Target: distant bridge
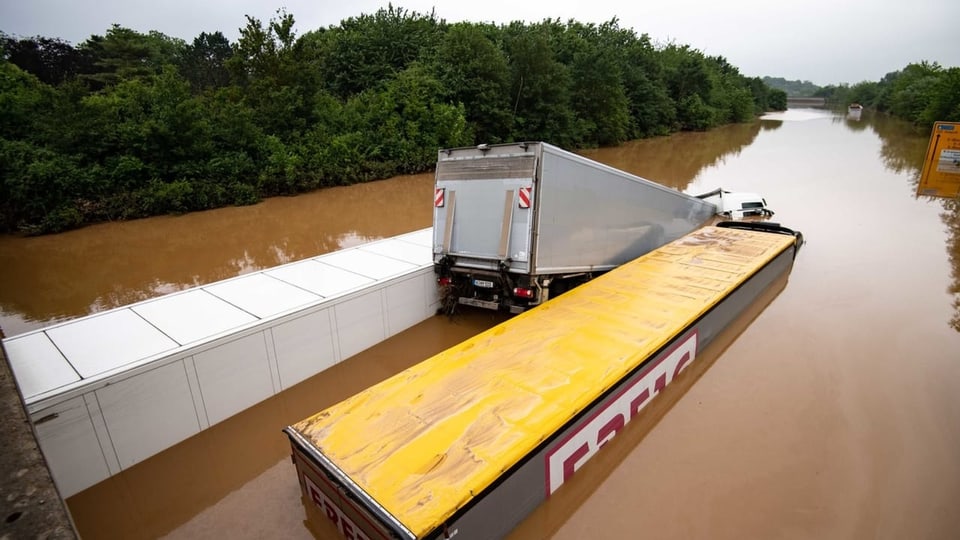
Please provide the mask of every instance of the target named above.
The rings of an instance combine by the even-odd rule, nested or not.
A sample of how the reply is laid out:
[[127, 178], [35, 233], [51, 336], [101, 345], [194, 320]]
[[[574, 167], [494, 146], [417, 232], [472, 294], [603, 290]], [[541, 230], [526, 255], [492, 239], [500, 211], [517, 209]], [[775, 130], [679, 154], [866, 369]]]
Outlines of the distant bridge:
[[816, 107], [825, 105], [825, 98], [821, 97], [787, 97], [787, 106], [809, 106]]

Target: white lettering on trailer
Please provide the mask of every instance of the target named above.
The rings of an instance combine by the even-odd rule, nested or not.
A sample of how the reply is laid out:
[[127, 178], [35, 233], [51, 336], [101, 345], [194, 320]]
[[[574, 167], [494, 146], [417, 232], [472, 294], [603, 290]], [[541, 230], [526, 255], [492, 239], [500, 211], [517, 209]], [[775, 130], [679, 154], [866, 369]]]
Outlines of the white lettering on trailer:
[[697, 356], [698, 334], [695, 330], [681, 342], [678, 342], [662, 359], [648, 369], [647, 373], [614, 397], [575, 432], [569, 435], [555, 447], [548, 452], [545, 459], [547, 496], [551, 495], [565, 482], [605, 444], [609, 441], [650, 402], [652, 397], [658, 393], [678, 375]]
[[348, 540], [370, 540], [368, 536], [361, 531], [352, 520], [347, 517], [333, 502], [330, 498], [317, 487], [308, 476], [304, 475], [306, 489], [311, 499], [323, 512], [327, 517], [337, 528], [340, 533]]

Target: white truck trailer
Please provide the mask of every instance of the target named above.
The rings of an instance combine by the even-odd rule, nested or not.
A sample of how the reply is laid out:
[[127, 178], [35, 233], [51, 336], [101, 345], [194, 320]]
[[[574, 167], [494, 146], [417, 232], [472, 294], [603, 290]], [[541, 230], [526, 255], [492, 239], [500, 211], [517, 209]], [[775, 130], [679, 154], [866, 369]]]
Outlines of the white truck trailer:
[[714, 204], [602, 164], [542, 142], [523, 142], [440, 150], [437, 163], [434, 207], [433, 250], [435, 267], [443, 293], [445, 310], [450, 311], [461, 304], [519, 313], [577, 285], [689, 233], [703, 225], [718, 211]]

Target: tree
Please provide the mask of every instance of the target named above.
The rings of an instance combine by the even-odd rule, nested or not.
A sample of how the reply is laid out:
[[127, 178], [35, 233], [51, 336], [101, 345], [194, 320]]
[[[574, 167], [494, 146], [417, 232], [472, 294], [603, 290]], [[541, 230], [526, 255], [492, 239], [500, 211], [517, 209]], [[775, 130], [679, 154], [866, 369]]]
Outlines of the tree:
[[298, 136], [307, 130], [311, 120], [313, 87], [308, 84], [313, 78], [302, 75], [295, 52], [294, 17], [282, 10], [277, 10], [278, 17], [273, 19], [265, 26], [258, 19], [248, 16], [246, 27], [242, 29], [233, 55], [225, 62], [234, 80], [242, 90], [245, 101], [255, 113], [258, 125], [262, 126], [266, 134], [279, 136], [283, 140]]
[[769, 94], [768, 100], [769, 110], [781, 111], [787, 109], [787, 94], [785, 91], [777, 89], [772, 89]]
[[893, 77], [890, 83], [889, 102], [889, 109], [892, 114], [915, 122], [919, 121], [924, 109], [933, 96], [942, 68], [936, 63], [922, 62], [918, 64], [910, 64]]
[[940, 73], [936, 84], [932, 90], [929, 101], [920, 116], [920, 121], [927, 125], [931, 125], [937, 121], [947, 121], [956, 122], [960, 121], [960, 67], [953, 67]]
[[53, 93], [50, 88], [35, 77], [9, 62], [4, 61], [0, 63], [0, 137], [12, 140], [30, 138], [36, 126], [45, 120], [45, 111], [51, 102]]
[[417, 60], [427, 60], [424, 55], [435, 50], [442, 39], [441, 22], [437, 20], [434, 14], [423, 15], [389, 5], [372, 15], [364, 15], [343, 20], [339, 27], [329, 29], [329, 46], [323, 64], [323, 78], [330, 93], [345, 99], [376, 86], [388, 80]]
[[645, 34], [636, 39], [630, 40], [623, 47], [625, 56], [624, 79], [632, 123], [631, 137], [637, 138], [665, 134], [676, 129], [676, 104], [668, 94], [663, 72], [663, 64], [650, 41], [649, 36]]
[[591, 145], [615, 145], [627, 139], [630, 122], [629, 104], [623, 82], [622, 55], [618, 47], [621, 36], [615, 19], [598, 27], [591, 25], [568, 24], [568, 31], [578, 35], [579, 44], [571, 59], [571, 77], [573, 82], [571, 90], [572, 106], [581, 125], [582, 141]]
[[186, 46], [182, 40], [169, 37], [162, 33], [154, 31], [145, 34], [114, 24], [103, 37], [95, 35], [80, 45], [80, 49], [92, 58], [93, 70], [81, 76], [98, 88], [117, 84], [122, 80], [159, 74], [164, 65], [179, 65]]
[[185, 47], [180, 68], [181, 73], [189, 82], [196, 93], [227, 86], [230, 82], [230, 75], [227, 64], [233, 53], [230, 42], [221, 32], [219, 31], [209, 34], [204, 32], [194, 39], [192, 44]]
[[[53, 231], [105, 219], [119, 219], [253, 202], [261, 197], [422, 171], [434, 165], [437, 148], [514, 140], [544, 140], [566, 147], [615, 144], [625, 139], [748, 119], [778, 99], [756, 80], [747, 79], [723, 57], [710, 57], [683, 45], [654, 46], [648, 37], [620, 27], [616, 19], [599, 25], [549, 19], [537, 24], [455, 24], [391, 6], [297, 37], [293, 16], [282, 9], [266, 23], [250, 16], [233, 45], [220, 32], [202, 33], [189, 44], [156, 32], [142, 33], [115, 25], [74, 48], [57, 40], [0, 38], [4, 59], [0, 73], [0, 227], [35, 232]], [[957, 74], [929, 70], [909, 68], [879, 86], [878, 98], [930, 116], [953, 115]]]
[[513, 121], [513, 132], [511, 136], [515, 140], [545, 140], [561, 146], [571, 146], [580, 138], [575, 131], [574, 115], [571, 106], [571, 80], [569, 70], [555, 58], [549, 39], [549, 28], [542, 25], [527, 27], [515, 22], [506, 29], [505, 44], [512, 77]]
[[71, 46], [68, 42], [58, 39], [52, 39], [38, 36], [33, 38], [15, 39], [0, 33], [0, 41], [3, 52], [3, 58], [25, 71], [34, 75], [41, 81], [47, 84], [56, 85], [72, 78], [79, 74], [89, 72], [92, 66], [91, 60], [88, 54]]
[[484, 32], [479, 26], [465, 23], [452, 26], [440, 44], [436, 66], [437, 76], [451, 102], [463, 104], [469, 128], [473, 133], [473, 141], [479, 143], [494, 143], [504, 141], [509, 135], [511, 116], [509, 106], [509, 70], [505, 54]]

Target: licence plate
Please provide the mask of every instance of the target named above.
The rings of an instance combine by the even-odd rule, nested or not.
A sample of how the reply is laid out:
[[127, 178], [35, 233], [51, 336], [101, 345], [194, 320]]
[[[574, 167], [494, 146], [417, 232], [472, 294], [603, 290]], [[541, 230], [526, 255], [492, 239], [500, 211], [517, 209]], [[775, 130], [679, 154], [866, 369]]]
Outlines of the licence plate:
[[474, 286], [478, 287], [487, 288], [492, 288], [494, 287], [494, 283], [490, 281], [482, 280], [478, 279], [474, 279], [473, 282]]

